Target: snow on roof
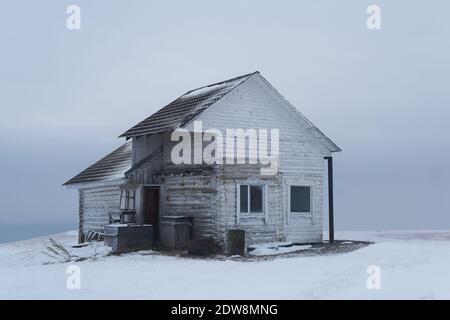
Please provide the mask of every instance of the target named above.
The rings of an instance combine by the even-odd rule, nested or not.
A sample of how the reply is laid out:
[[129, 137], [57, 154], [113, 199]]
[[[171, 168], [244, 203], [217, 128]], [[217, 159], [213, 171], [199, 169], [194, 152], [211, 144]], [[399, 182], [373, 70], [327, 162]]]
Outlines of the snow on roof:
[[187, 123], [220, 99], [240, 84], [258, 72], [256, 72], [199, 88], [189, 91], [128, 130], [120, 136], [128, 138], [157, 133], [173, 130]]
[[124, 173], [131, 168], [131, 158], [132, 142], [130, 140], [89, 167], [63, 184], [64, 185], [70, 185], [83, 183], [111, 181], [115, 180], [124, 179], [125, 177]]
[[[173, 130], [188, 123], [198, 115], [242, 83], [259, 72], [252, 73], [202, 87], [189, 91], [125, 132], [120, 137], [130, 138]], [[68, 185], [104, 181], [113, 181], [125, 178], [125, 173], [131, 169], [131, 153], [132, 143], [129, 141], [62, 185]], [[338, 147], [283, 97], [278, 92], [270, 83], [261, 76], [261, 78], [307, 122], [309, 126], [308, 131], [332, 152], [341, 151]]]

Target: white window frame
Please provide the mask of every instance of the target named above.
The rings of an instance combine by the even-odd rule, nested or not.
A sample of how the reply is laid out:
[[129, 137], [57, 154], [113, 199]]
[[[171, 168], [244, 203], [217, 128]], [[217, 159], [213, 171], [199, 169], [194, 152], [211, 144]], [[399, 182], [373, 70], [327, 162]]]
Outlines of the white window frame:
[[[135, 210], [136, 206], [136, 191], [134, 190], [125, 189], [121, 189], [121, 193], [120, 197], [119, 208], [121, 210]], [[132, 206], [129, 205], [132, 200]]]
[[[239, 197], [239, 201], [238, 206], [240, 213], [248, 215], [254, 214], [256, 215], [260, 214], [264, 214], [266, 210], [265, 209], [266, 204], [265, 203], [266, 194], [265, 190], [266, 186], [265, 184], [251, 183], [246, 183], [242, 184], [239, 184], [239, 191], [238, 189]], [[258, 212], [251, 212], [250, 191], [250, 187], [252, 186], [257, 187], [261, 187], [262, 191], [262, 201], [261, 205], [262, 211]], [[246, 186], [248, 187], [247, 191], [247, 203], [248, 205], [247, 212], [241, 212], [240, 209], [240, 190], [241, 186]]]
[[[286, 224], [290, 224], [292, 216], [293, 217], [297, 217], [310, 218], [312, 224], [315, 224], [314, 203], [314, 187], [312, 184], [304, 183], [298, 183], [294, 182], [294, 183], [287, 184], [287, 210]], [[308, 212], [292, 212], [291, 209], [291, 187], [309, 187], [310, 189], [310, 211]]]
[[[312, 215], [313, 209], [313, 187], [309, 185], [291, 184], [293, 185], [289, 185], [288, 194], [289, 201], [288, 204], [289, 208], [289, 212], [293, 214], [305, 215], [310, 216], [308, 215]], [[309, 208], [311, 210], [303, 212], [292, 211], [291, 208], [291, 199], [292, 187], [305, 187], [309, 188], [310, 192], [310, 200], [309, 198], [310, 203]]]

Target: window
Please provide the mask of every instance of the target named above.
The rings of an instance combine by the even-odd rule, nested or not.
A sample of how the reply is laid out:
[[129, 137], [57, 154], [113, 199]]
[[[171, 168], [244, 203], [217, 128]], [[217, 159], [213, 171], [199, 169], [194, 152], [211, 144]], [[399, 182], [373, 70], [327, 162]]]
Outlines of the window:
[[248, 196], [248, 185], [241, 185], [240, 188], [240, 212], [247, 213], [248, 211], [248, 205], [249, 201]]
[[120, 202], [119, 207], [122, 210], [134, 210], [135, 208], [135, 190], [121, 190]]
[[307, 186], [291, 186], [290, 195], [290, 211], [292, 212], [307, 213], [311, 212], [311, 188]]
[[263, 198], [263, 185], [240, 185], [240, 213], [261, 213], [264, 211]]

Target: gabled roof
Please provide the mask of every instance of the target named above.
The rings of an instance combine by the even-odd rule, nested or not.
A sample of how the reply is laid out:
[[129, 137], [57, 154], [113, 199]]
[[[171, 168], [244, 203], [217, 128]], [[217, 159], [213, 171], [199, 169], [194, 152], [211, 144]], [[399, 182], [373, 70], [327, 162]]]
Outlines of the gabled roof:
[[329, 138], [318, 128], [309, 120], [293, 105], [271, 85], [269, 81], [267, 81], [261, 74], [260, 77], [273, 92], [291, 109], [297, 114], [300, 119], [304, 121], [307, 125], [307, 132], [309, 133], [321, 143], [331, 152], [341, 152], [342, 150]]
[[124, 144], [89, 167], [74, 177], [63, 184], [65, 186], [69, 185], [86, 183], [97, 182], [105, 182], [123, 179], [125, 178], [124, 173], [131, 168], [131, 162], [132, 142], [129, 141]]
[[342, 150], [316, 127], [296, 108], [286, 99], [263, 77], [257, 72], [252, 73], [202, 87], [189, 91], [125, 132], [119, 136], [129, 138], [171, 131], [188, 123], [202, 112], [215, 103], [238, 86], [254, 75], [258, 75], [289, 107], [295, 111], [300, 118], [308, 124], [307, 131], [312, 135], [329, 150], [332, 152], [338, 152]]
[[130, 138], [164, 132], [173, 130], [187, 123], [220, 99], [250, 77], [259, 72], [255, 72], [217, 83], [213, 84], [189, 91], [147, 118], [125, 132], [120, 137]]
[[[130, 138], [175, 130], [177, 128], [185, 125], [198, 115], [248, 79], [255, 75], [262, 79], [298, 116], [301, 120], [307, 123], [307, 131], [328, 149], [332, 152], [338, 152], [342, 150], [316, 127], [296, 108], [287, 100], [263, 77], [258, 72], [254, 72], [228, 80], [213, 84], [189, 91], [141, 122], [125, 132], [120, 137]], [[134, 170], [154, 158], [160, 150], [142, 160], [132, 168], [131, 163], [132, 142], [129, 141], [77, 175], [63, 184], [64, 185], [85, 184], [83, 183], [117, 181], [126, 178], [126, 174], [130, 174]]]

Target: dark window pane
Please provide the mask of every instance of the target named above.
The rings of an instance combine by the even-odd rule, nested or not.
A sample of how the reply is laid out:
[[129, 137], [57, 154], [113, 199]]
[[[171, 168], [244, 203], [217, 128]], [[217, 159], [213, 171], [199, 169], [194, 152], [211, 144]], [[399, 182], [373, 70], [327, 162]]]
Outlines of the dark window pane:
[[290, 199], [291, 203], [291, 212], [310, 212], [310, 187], [296, 186], [291, 186], [291, 195]]
[[263, 212], [263, 195], [262, 186], [250, 186], [250, 211], [253, 213], [259, 213]]
[[248, 211], [248, 186], [246, 185], [241, 185], [240, 188], [240, 212], [244, 212], [247, 213]]

